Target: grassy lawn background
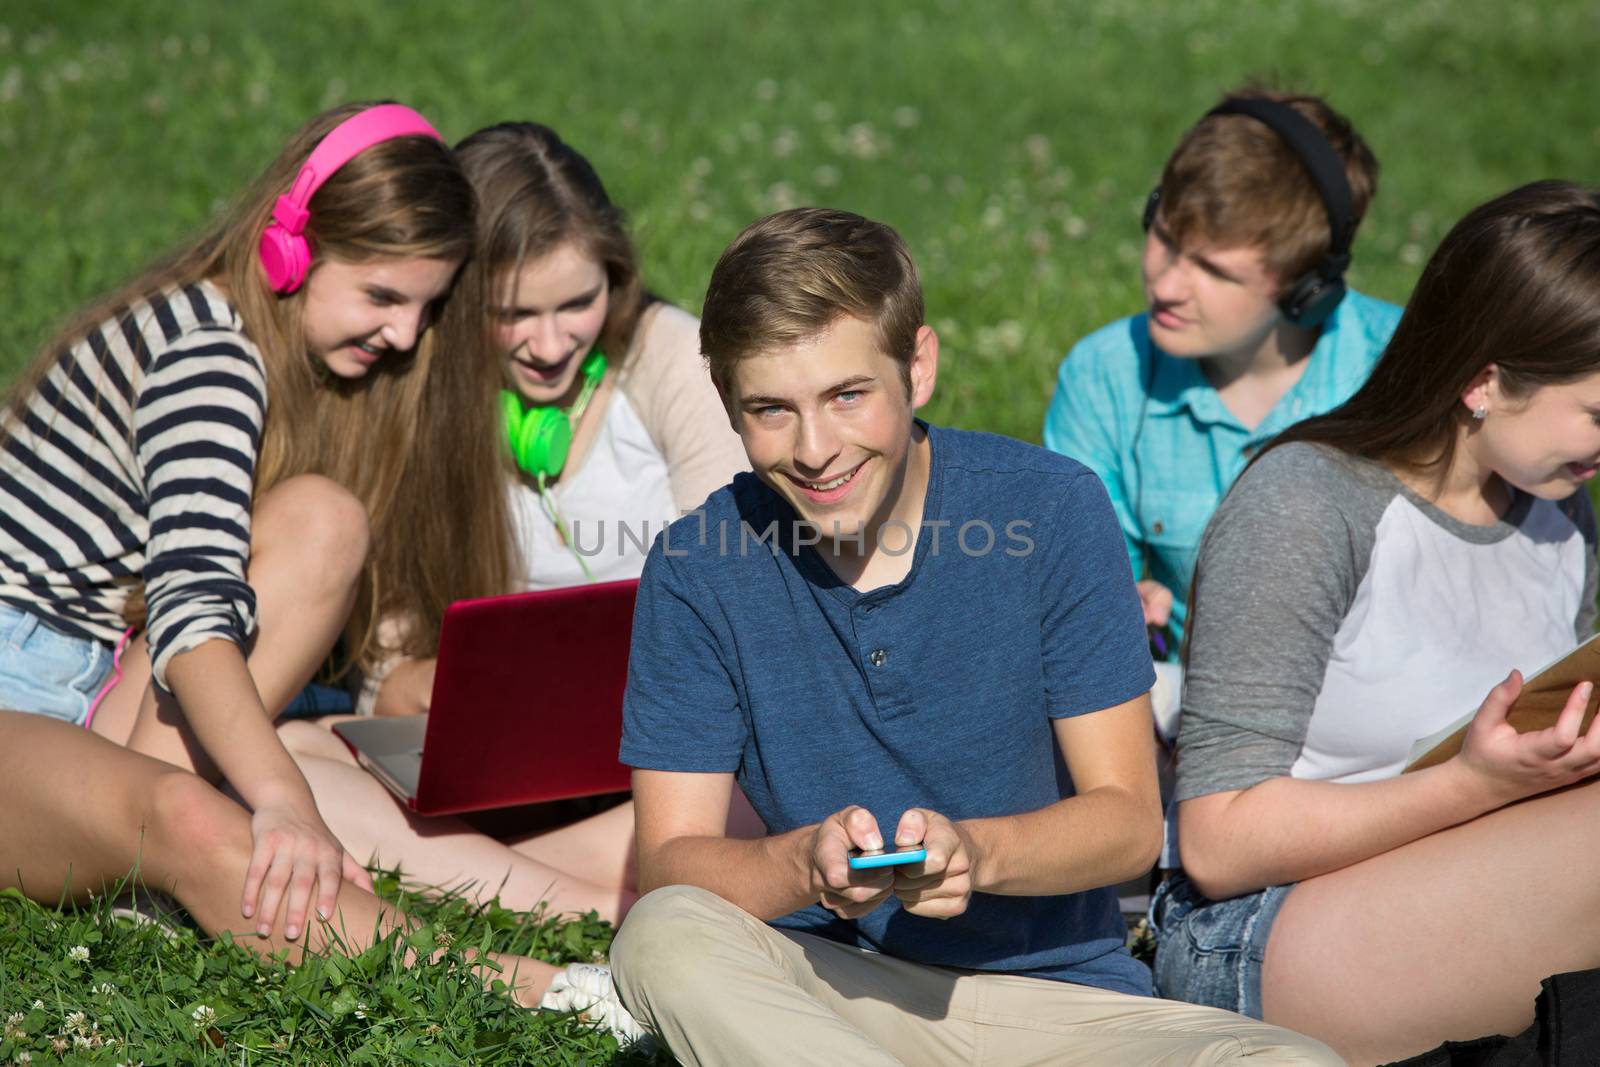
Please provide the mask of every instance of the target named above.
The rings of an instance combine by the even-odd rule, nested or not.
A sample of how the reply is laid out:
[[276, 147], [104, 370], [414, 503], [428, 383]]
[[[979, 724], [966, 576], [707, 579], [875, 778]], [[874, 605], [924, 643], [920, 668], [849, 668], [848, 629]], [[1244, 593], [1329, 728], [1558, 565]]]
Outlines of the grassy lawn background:
[[[1472, 205], [1524, 181], [1552, 176], [1594, 180], [1600, 133], [1589, 75], [1600, 40], [1600, 10], [1589, 2], [1173, 0], [1032, 0], [1011, 4], [615, 0], [601, 4], [303, 0], [258, 5], [10, 0], [0, 11], [0, 375], [9, 381], [53, 322], [199, 224], [264, 165], [293, 127], [325, 105], [388, 96], [419, 106], [452, 140], [495, 120], [548, 121], [589, 156], [634, 220], [651, 285], [681, 305], [697, 310], [715, 255], [746, 222], [777, 207], [825, 202], [889, 221], [902, 231], [922, 266], [930, 316], [945, 344], [933, 420], [1036, 440], [1058, 360], [1074, 338], [1139, 306], [1137, 212], [1171, 143], [1224, 89], [1253, 74], [1324, 93], [1358, 123], [1383, 165], [1380, 194], [1357, 242], [1354, 286], [1400, 302], [1446, 226]], [[291, 1017], [311, 1031], [329, 1026], [299, 1002], [238, 995], [239, 1011], [264, 1023], [231, 1023], [224, 1048], [208, 1048], [160, 1011], [106, 1009], [109, 1025], [143, 1043], [115, 1056], [107, 1046], [67, 1053], [86, 1062], [317, 1062], [312, 1045], [271, 1046]], [[26, 1027], [62, 1027], [67, 1010], [93, 1011], [84, 974], [38, 974], [41, 959], [65, 958], [73, 919], [0, 898], [0, 1018], [45, 999], [49, 1011]], [[163, 993], [158, 954], [124, 951], [125, 981], [171, 1014], [236, 972], [244, 989], [254, 966], [223, 946], [189, 946], [180, 955], [191, 985]], [[516, 1040], [492, 1038], [473, 1056], [484, 1062], [607, 1062], [608, 1041], [520, 1029]], [[473, 1050], [476, 1037], [544, 1023], [483, 1023], [452, 1014], [448, 1048]], [[381, 1016], [391, 1038], [422, 1026], [395, 1006], [410, 996], [429, 1005], [428, 977], [401, 989]], [[334, 984], [307, 1000], [340, 1021], [340, 1059], [360, 1048], [352, 1008], [333, 1016]], [[604, 947], [604, 933], [582, 928], [585, 950]], [[361, 1054], [381, 1063], [399, 1047], [390, 1043]], [[0, 1044], [0, 1063], [22, 1045]]]

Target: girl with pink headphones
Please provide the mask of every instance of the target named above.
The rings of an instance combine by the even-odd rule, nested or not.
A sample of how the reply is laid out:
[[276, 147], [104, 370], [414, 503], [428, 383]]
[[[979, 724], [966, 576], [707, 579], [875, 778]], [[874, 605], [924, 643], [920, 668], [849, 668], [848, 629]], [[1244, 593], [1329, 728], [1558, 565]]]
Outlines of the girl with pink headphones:
[[[589, 162], [548, 127], [532, 123], [505, 123], [477, 131], [456, 147], [479, 198], [478, 245], [438, 326], [441, 346], [469, 349], [487, 335], [500, 362], [484, 379], [502, 392], [492, 410], [504, 422], [492, 435], [516, 466], [503, 490], [518, 544], [519, 578], [501, 591], [637, 577], [655, 533], [748, 466], [699, 353], [698, 319], [647, 292], [624, 220]], [[633, 813], [631, 802], [552, 832], [500, 842], [452, 818], [419, 818], [400, 807], [330, 733], [302, 721], [279, 727], [341, 837], [426, 882], [483, 888], [509, 906], [583, 912], [619, 922], [636, 897], [631, 868]], [[436, 619], [426, 629], [390, 627], [396, 657], [369, 675], [364, 704], [380, 714], [412, 714], [427, 710], [439, 631]], [[613, 1002], [606, 975], [586, 966], [564, 976], [551, 1003], [583, 1005], [592, 1015]], [[755, 821], [739, 797], [741, 817]]]
[[[171, 893], [208, 932], [226, 931], [263, 952], [326, 946], [334, 932], [354, 948], [399, 918], [371, 894], [371, 881], [326, 825], [306, 781], [273, 730], [271, 718], [310, 677], [342, 633], [356, 662], [372, 662], [375, 618], [437, 619], [447, 600], [505, 589], [511, 565], [493, 407], [496, 354], [486, 345], [437, 356], [427, 328], [474, 243], [474, 193], [452, 152], [417, 112], [389, 105], [337, 108], [309, 122], [222, 218], [133, 281], [82, 311], [43, 351], [0, 409], [0, 887], [17, 887], [45, 902], [105, 891], [136, 868], [144, 885]], [[435, 469], [450, 462], [456, 503], [445, 522], [403, 529], [402, 483], [438, 484]], [[406, 580], [429, 559], [470, 553], [479, 565], [431, 588]], [[513, 958], [519, 1000], [536, 1002], [556, 969]], [[245, 807], [212, 785], [225, 777]]]

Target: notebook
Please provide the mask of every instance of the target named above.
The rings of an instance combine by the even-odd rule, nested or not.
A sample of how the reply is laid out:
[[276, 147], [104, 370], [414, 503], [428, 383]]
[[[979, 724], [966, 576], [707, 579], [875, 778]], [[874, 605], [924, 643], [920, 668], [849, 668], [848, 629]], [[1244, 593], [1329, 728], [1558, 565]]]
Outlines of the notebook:
[[425, 815], [479, 811], [630, 789], [630, 769], [617, 762], [636, 579], [456, 602], [446, 610], [428, 715], [362, 719], [338, 724], [333, 729], [365, 766], [413, 811]]
[[[1508, 722], [1520, 733], [1546, 729], [1554, 725], [1574, 688], [1581, 681], [1600, 681], [1600, 635], [1595, 635], [1524, 680], [1522, 691], [1507, 713]], [[1444, 762], [1460, 751], [1470, 724], [1478, 709], [1474, 709], [1429, 736], [1414, 741], [1404, 771], [1414, 771]], [[1581, 733], [1587, 733], [1600, 705], [1600, 686], [1591, 696], [1583, 718]]]

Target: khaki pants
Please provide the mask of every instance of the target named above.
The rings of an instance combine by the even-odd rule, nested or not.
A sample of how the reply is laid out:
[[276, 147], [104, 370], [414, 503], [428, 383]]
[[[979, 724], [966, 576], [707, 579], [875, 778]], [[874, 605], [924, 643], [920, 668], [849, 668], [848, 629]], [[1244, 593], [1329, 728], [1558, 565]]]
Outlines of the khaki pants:
[[648, 894], [629, 914], [612, 948], [613, 973], [626, 1007], [686, 1064], [731, 1067], [766, 1064], [866, 1067], [870, 1065], [1066, 1065], [1160, 1064], [1175, 1067], [1220, 1064], [1341, 1064], [1337, 1056], [1315, 1040], [1222, 1010], [1119, 993], [1082, 985], [1020, 976], [959, 971], [911, 963], [804, 934], [778, 931], [706, 890], [674, 885]]

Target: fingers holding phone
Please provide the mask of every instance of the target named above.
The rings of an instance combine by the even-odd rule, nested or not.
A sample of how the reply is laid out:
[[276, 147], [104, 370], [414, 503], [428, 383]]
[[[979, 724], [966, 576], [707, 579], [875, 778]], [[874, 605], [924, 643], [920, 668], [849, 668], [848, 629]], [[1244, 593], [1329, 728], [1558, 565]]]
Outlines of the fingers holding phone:
[[870, 912], [889, 897], [894, 885], [891, 867], [873, 866], [859, 867], [851, 863], [851, 853], [882, 852], [884, 843], [875, 818], [863, 807], [852, 805], [830, 816], [818, 825], [813, 836], [810, 861], [812, 887], [824, 907], [847, 919], [857, 918]]
[[926, 854], [922, 861], [894, 867], [893, 892], [907, 912], [931, 918], [948, 918], [964, 913], [968, 906], [973, 889], [972, 871], [975, 864], [975, 850], [969, 835], [945, 816], [927, 809], [912, 808], [903, 815], [896, 832], [896, 846], [920, 845]]

